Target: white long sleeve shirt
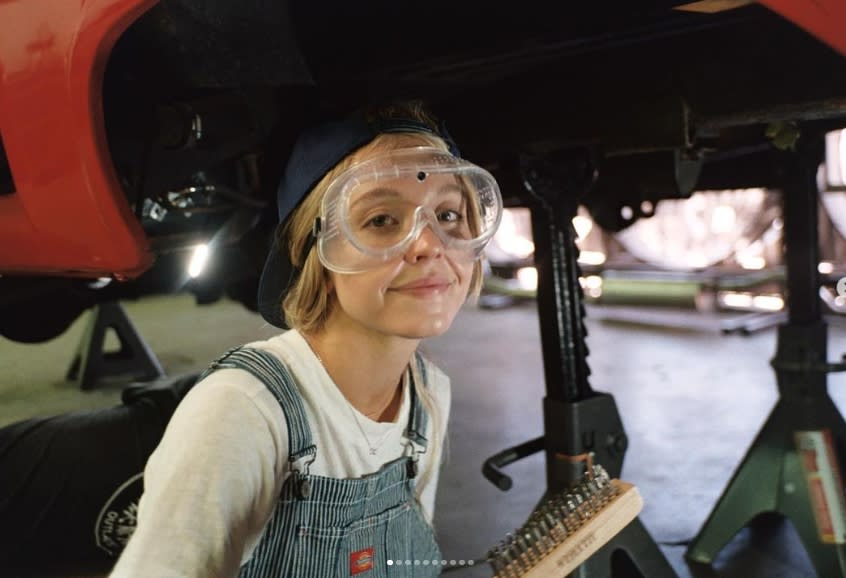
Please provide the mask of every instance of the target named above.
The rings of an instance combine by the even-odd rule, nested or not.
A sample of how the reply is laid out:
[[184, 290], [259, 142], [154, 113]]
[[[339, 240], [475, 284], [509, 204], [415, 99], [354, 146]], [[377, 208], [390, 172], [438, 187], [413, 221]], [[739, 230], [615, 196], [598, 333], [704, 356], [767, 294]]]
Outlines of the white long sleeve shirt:
[[[275, 507], [282, 485], [289, 474], [287, 425], [282, 409], [267, 387], [249, 373], [234, 369], [219, 369], [193, 388], [176, 408], [159, 445], [149, 459], [144, 472], [144, 493], [139, 504], [137, 527], [110, 576], [116, 578], [236, 577], [240, 566], [249, 560]], [[386, 463], [402, 456], [407, 441], [404, 435], [410, 407], [409, 384], [404, 381], [401, 407], [394, 423], [378, 423], [355, 411], [334, 383], [302, 336], [293, 330], [265, 341], [248, 344], [274, 354], [288, 367], [297, 382], [317, 452], [309, 473], [334, 478], [356, 478], [376, 472]], [[440, 414], [441, 441], [444, 437], [451, 400], [449, 378], [431, 363], [426, 362], [428, 389]], [[430, 445], [420, 462], [420, 472], [433, 468], [421, 491], [421, 505], [426, 518], [432, 521], [442, 448]], [[378, 448], [375, 456], [369, 453], [370, 444]]]

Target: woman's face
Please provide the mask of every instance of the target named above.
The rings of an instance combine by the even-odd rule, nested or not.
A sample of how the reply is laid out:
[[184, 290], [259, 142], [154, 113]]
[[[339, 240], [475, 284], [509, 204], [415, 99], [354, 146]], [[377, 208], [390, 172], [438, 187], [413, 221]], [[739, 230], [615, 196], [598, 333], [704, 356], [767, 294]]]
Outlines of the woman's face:
[[[330, 286], [335, 304], [326, 329], [334, 322], [352, 323], [379, 334], [419, 339], [441, 334], [447, 330], [466, 299], [474, 267], [473, 261], [459, 260], [444, 250], [443, 242], [430, 226], [425, 226], [418, 237], [410, 244], [404, 253], [372, 269], [352, 274], [330, 273]], [[443, 213], [444, 198], [434, 196], [424, 202], [429, 209]], [[366, 160], [369, 155], [363, 155], [359, 160]], [[379, 220], [375, 224], [385, 226]]]
[[448, 329], [467, 296], [473, 269], [473, 263], [456, 262], [444, 253], [442, 241], [427, 226], [417, 240], [413, 242], [404, 255], [377, 268], [354, 274], [331, 273], [331, 287], [336, 305], [329, 319], [329, 325], [338, 316], [378, 333], [416, 339], [440, 335]]

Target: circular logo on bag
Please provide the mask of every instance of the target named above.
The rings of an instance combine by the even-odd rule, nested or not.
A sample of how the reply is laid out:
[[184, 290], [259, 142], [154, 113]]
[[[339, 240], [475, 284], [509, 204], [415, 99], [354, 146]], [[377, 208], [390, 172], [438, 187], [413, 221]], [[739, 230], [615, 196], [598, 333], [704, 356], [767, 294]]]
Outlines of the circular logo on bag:
[[139, 473], [122, 483], [106, 502], [97, 519], [95, 529], [96, 545], [113, 557], [119, 556], [137, 526], [137, 513], [138, 505], [143, 489], [143, 473]]
[[846, 298], [846, 277], [841, 277], [838, 281], [836, 285], [836, 289], [838, 296]]

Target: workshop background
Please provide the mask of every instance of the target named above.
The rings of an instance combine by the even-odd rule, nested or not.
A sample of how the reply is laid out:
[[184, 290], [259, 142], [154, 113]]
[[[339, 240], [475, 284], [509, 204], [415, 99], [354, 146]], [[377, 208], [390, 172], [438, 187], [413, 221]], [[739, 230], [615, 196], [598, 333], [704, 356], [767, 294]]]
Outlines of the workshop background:
[[[604, 304], [598, 299], [588, 305], [586, 321], [592, 388], [614, 396], [629, 440], [621, 478], [635, 484], [646, 501], [640, 519], [680, 578], [713, 576], [723, 578], [809, 578], [816, 576], [791, 524], [772, 517], [741, 531], [710, 567], [688, 563], [683, 559], [688, 543], [700, 529], [777, 399], [776, 377], [769, 363], [775, 352], [776, 334], [772, 327], [746, 332], [726, 330], [754, 313], [715, 307], [713, 295], [704, 301], [699, 297], [683, 308], [674, 296], [669, 306]], [[546, 489], [544, 459], [541, 452], [503, 469], [513, 478], [513, 489], [503, 493], [481, 475], [481, 465], [487, 457], [543, 434], [544, 377], [536, 302], [523, 292], [516, 297], [494, 282], [477, 303], [466, 305], [447, 335], [424, 342], [422, 349], [452, 377], [453, 391], [448, 457], [441, 476], [435, 523], [445, 559], [461, 570], [447, 575], [473, 577], [490, 576], [488, 567], [470, 565], [523, 523]], [[124, 302], [126, 314], [169, 378], [196, 373], [229, 347], [271, 336], [277, 331], [238, 303], [227, 300], [199, 307], [191, 295], [183, 294]], [[59, 338], [39, 345], [0, 341], [0, 363], [5, 377], [0, 385], [0, 427], [34, 417], [118, 406], [127, 378], [109, 377], [85, 390], [65, 376], [94, 313], [83, 315]], [[828, 312], [830, 358], [846, 352], [846, 325], [843, 317]], [[846, 378], [841, 374], [830, 375], [830, 394], [840, 408], [846, 401]], [[105, 348], [115, 350], [120, 344], [115, 334], [108, 333]], [[57, 569], [49, 575], [67, 576]]]

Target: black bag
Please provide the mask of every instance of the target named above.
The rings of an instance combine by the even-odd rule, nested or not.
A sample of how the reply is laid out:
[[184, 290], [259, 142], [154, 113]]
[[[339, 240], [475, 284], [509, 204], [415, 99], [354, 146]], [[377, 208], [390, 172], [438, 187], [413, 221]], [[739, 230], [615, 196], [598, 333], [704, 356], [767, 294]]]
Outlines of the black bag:
[[109, 409], [69, 413], [52, 417], [29, 419], [0, 428], [0, 577], [60, 569], [64, 572], [108, 572], [135, 529], [137, 506], [143, 487], [143, 470], [149, 456], [158, 444], [177, 404], [197, 380], [197, 374], [185, 377], [129, 386], [122, 393], [123, 404]]

